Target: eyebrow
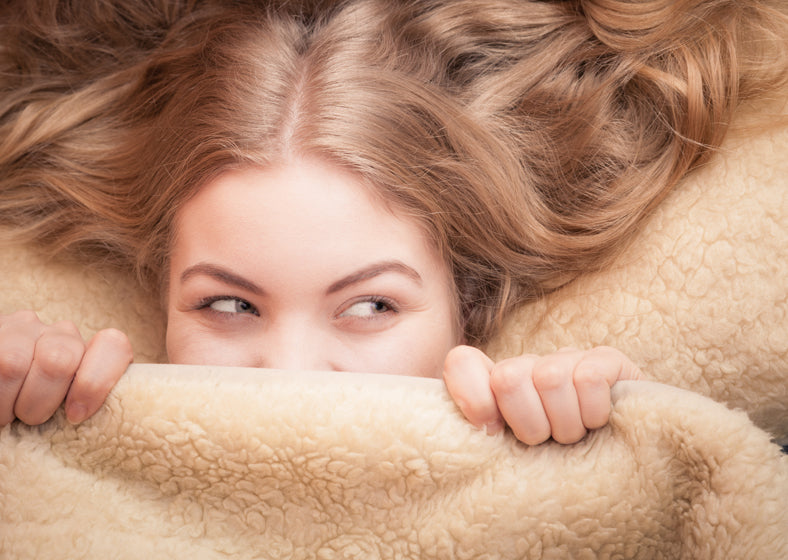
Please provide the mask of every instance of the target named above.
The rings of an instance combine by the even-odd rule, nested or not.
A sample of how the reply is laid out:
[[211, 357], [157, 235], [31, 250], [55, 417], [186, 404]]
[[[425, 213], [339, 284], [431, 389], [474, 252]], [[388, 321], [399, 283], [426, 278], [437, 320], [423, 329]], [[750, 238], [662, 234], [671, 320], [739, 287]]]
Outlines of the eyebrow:
[[[333, 294], [355, 284], [389, 273], [396, 273], [406, 276], [420, 286], [424, 285], [422, 278], [415, 269], [397, 260], [375, 263], [361, 269], [331, 284], [327, 290], [326, 294]], [[266, 293], [262, 288], [249, 280], [220, 266], [208, 263], [199, 263], [185, 269], [180, 278], [182, 284], [194, 277], [202, 275], [210, 277], [228, 285], [242, 289], [256, 295], [262, 296]]]
[[361, 269], [331, 284], [327, 290], [327, 294], [332, 294], [342, 290], [350, 286], [370, 279], [388, 273], [397, 273], [406, 276], [420, 286], [423, 286], [423, 280], [417, 271], [413, 268], [399, 261], [394, 260], [375, 263]]
[[213, 278], [225, 284], [239, 288], [259, 296], [265, 295], [265, 291], [254, 283], [249, 280], [222, 267], [208, 263], [199, 263], [184, 270], [180, 277], [181, 283], [184, 283], [193, 277], [203, 275]]

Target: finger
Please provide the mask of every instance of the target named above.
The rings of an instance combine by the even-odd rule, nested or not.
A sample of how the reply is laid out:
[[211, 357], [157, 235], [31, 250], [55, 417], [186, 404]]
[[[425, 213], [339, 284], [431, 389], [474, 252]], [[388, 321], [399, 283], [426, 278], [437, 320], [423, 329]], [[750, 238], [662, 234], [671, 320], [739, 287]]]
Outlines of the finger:
[[77, 337], [82, 338], [79, 330], [75, 324], [71, 321], [63, 320], [52, 324], [51, 327], [44, 327], [48, 330], [53, 330], [67, 334]]
[[575, 370], [574, 383], [580, 409], [582, 421], [585, 427], [589, 429], [596, 429], [605, 426], [609, 419], [611, 406], [610, 391], [610, 386], [604, 374], [599, 368], [599, 364], [592, 361], [586, 362], [580, 361]]
[[32, 364], [18, 395], [14, 409], [15, 416], [30, 426], [40, 424], [48, 420], [63, 401], [86, 348], [80, 336], [60, 329], [48, 328], [36, 341]]
[[614, 385], [617, 381], [628, 380], [636, 380], [642, 378], [642, 372], [628, 357], [619, 350], [608, 346], [600, 346], [584, 352], [577, 365], [584, 364], [594, 364], [597, 368], [604, 376], [609, 386]]
[[609, 419], [611, 406], [610, 389], [617, 381], [624, 380], [639, 379], [642, 375], [638, 367], [621, 352], [613, 348], [607, 347], [597, 347], [583, 354], [575, 368], [574, 383], [578, 398], [583, 424], [590, 429], [595, 429], [606, 425]]
[[132, 348], [128, 337], [120, 331], [113, 329], [107, 329], [98, 332], [91, 340], [66, 397], [66, 412], [68, 420], [73, 423], [79, 423], [91, 416], [101, 407], [111, 390], [125, 372], [133, 358]]
[[24, 324], [34, 324], [43, 327], [44, 325], [39, 319], [35, 312], [28, 310], [20, 310], [22, 311], [17, 311], [8, 315], [0, 315], [0, 330], [1, 330], [10, 326], [12, 327]]
[[540, 358], [534, 366], [533, 375], [534, 385], [539, 395], [550, 425], [553, 439], [561, 443], [575, 443], [585, 436], [586, 430], [582, 420], [577, 394], [574, 387], [573, 380], [574, 367], [582, 353], [578, 352], [563, 352], [553, 354]]
[[459, 346], [452, 349], [446, 357], [444, 368], [444, 379], [448, 390], [452, 398], [465, 416], [472, 424], [478, 427], [484, 427], [491, 434], [501, 431], [505, 427], [490, 385], [490, 372], [494, 364], [491, 359], [478, 349], [468, 346]]
[[524, 355], [519, 357], [501, 361], [494, 366], [491, 376], [491, 386], [501, 413], [518, 440], [530, 445], [538, 445], [551, 437], [551, 427], [539, 396], [533, 383], [533, 368], [539, 357], [534, 355]]
[[36, 342], [44, 328], [43, 324], [39, 322], [34, 313], [31, 320], [26, 319], [11, 321], [12, 316], [7, 316], [0, 329], [0, 427], [13, 421], [15, 417], [14, 408], [19, 393], [32, 364]]

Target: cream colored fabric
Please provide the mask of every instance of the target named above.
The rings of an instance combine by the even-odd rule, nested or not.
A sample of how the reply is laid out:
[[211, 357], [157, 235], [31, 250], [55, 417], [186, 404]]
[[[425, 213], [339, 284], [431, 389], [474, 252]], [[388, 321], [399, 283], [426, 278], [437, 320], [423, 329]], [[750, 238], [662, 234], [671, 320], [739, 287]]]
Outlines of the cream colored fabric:
[[[40, 429], [15, 424], [0, 430], [0, 558], [570, 558], [788, 558], [788, 460], [769, 437], [788, 437], [788, 133], [786, 127], [731, 138], [720, 156], [694, 174], [660, 207], [613, 269], [586, 278], [513, 316], [504, 333], [489, 349], [500, 357], [524, 351], [546, 352], [562, 346], [614, 345], [629, 354], [655, 383], [621, 383], [615, 387], [612, 423], [574, 447], [549, 443], [529, 449], [508, 435], [487, 437], [464, 422], [439, 381], [366, 375], [297, 373], [135, 364], [96, 417], [75, 428], [58, 416]], [[28, 247], [11, 247], [0, 252], [0, 313], [35, 308], [45, 320], [75, 319], [85, 336], [110, 325], [125, 330], [132, 338], [138, 362], [164, 360], [162, 316], [155, 302], [122, 276], [44, 260]]]
[[615, 388], [615, 410], [611, 424], [574, 447], [548, 444], [529, 449], [509, 435], [490, 437], [470, 427], [455, 409], [440, 381], [356, 374], [295, 374], [200, 367], [134, 365], [98, 416], [75, 428], [60, 417], [41, 429], [18, 426], [0, 432], [1, 556], [5, 558], [571, 558], [788, 558], [788, 460], [744, 414], [733, 412], [706, 398], [664, 385], [624, 383]]
[[[503, 336], [489, 348], [496, 356], [550, 352], [564, 346], [587, 347], [606, 344], [618, 348], [639, 364], [650, 379], [689, 389], [748, 412], [755, 423], [788, 442], [788, 127], [779, 126], [758, 134], [734, 132], [717, 158], [687, 178], [660, 207], [614, 268], [586, 278], [511, 317]], [[758, 122], [768, 121], [770, 112], [786, 111], [781, 107], [761, 110]]]

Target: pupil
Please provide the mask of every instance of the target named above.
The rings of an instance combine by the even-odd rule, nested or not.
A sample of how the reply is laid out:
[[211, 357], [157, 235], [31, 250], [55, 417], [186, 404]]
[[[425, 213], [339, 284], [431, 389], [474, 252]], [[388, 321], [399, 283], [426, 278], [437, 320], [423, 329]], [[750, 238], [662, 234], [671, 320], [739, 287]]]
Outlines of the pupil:
[[244, 301], [238, 301], [237, 299], [236, 304], [236, 311], [239, 312], [245, 312], [249, 310], [250, 306], [250, 304]]

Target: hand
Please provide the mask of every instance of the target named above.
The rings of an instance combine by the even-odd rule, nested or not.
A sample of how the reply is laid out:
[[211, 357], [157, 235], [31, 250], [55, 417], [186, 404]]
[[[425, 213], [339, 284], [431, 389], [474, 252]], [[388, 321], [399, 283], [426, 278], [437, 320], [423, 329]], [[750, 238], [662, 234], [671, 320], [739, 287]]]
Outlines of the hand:
[[507, 424], [519, 440], [530, 445], [542, 443], [551, 437], [559, 443], [575, 443], [584, 437], [588, 430], [599, 428], [607, 424], [610, 413], [610, 389], [617, 381], [642, 378], [640, 370], [621, 352], [609, 347], [599, 347], [586, 351], [567, 349], [544, 356], [526, 354], [495, 363], [480, 350], [467, 346], [458, 346], [450, 351], [445, 361], [444, 378], [450, 394], [468, 420], [476, 426], [485, 427], [488, 433], [498, 433]]
[[100, 330], [86, 345], [74, 324], [66, 321], [48, 325], [41, 322], [34, 312], [23, 311], [0, 316], [0, 427], [8, 424], [16, 418], [30, 425], [41, 424], [50, 418], [65, 400], [67, 418], [73, 423], [81, 422], [96, 412], [133, 359], [131, 345], [125, 334], [115, 329]]

